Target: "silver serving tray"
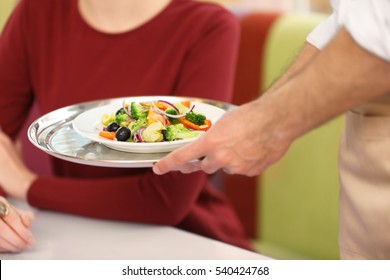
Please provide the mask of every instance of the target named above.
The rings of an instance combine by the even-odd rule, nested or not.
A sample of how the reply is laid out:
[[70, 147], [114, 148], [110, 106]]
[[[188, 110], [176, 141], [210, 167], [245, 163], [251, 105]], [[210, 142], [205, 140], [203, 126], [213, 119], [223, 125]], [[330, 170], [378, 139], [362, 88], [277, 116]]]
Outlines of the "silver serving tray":
[[[129, 99], [132, 97], [122, 97], [124, 98], [106, 99], [82, 103], [65, 107], [51, 112], [39, 118], [32, 123], [27, 130], [28, 138], [36, 147], [52, 156], [71, 162], [88, 165], [106, 167], [114, 167], [133, 168], [150, 167], [156, 162], [169, 153], [158, 153], [146, 154], [124, 152], [113, 150], [98, 142], [95, 142], [81, 136], [73, 129], [72, 121], [81, 113], [87, 110], [112, 103], [117, 103], [125, 98]], [[213, 100], [184, 97], [173, 97], [178, 100], [188, 100], [205, 103], [219, 107], [227, 111], [234, 109], [235, 105], [230, 104]], [[152, 97], [147, 95], [146, 99], [161, 99], [162, 96]]]

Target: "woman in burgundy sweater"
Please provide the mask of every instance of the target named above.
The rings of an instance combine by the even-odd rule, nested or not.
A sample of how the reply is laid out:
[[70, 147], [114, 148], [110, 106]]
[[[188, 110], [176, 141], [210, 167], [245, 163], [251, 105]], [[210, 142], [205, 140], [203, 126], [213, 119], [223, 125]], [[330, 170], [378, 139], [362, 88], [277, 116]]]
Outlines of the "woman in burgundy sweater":
[[238, 25], [233, 15], [217, 5], [187, 0], [55, 0], [21, 0], [6, 25], [0, 39], [0, 142], [0, 184], [6, 195], [25, 200], [34, 207], [105, 219], [169, 225], [245, 248], [251, 247], [234, 212], [224, 196], [210, 185], [205, 173], [185, 174], [173, 172], [163, 176], [155, 176], [150, 168], [134, 169], [94, 167], [76, 164], [52, 158], [54, 177], [43, 177], [33, 173], [16, 157], [11, 138], [15, 139], [24, 122], [33, 101], [37, 102], [43, 114], [68, 105], [97, 99], [127, 96], [160, 95], [189, 96], [226, 101], [230, 101], [238, 41]]

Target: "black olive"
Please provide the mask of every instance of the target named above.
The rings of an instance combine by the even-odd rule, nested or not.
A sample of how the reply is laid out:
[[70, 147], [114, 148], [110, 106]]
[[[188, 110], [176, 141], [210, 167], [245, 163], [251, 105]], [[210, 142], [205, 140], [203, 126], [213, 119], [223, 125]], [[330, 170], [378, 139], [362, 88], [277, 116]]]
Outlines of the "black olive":
[[125, 127], [120, 127], [116, 132], [116, 139], [119, 141], [126, 141], [130, 138], [131, 132], [129, 128]]
[[119, 127], [118, 123], [114, 122], [110, 122], [107, 126], [106, 128], [108, 130], [106, 131], [113, 132], [117, 131]]

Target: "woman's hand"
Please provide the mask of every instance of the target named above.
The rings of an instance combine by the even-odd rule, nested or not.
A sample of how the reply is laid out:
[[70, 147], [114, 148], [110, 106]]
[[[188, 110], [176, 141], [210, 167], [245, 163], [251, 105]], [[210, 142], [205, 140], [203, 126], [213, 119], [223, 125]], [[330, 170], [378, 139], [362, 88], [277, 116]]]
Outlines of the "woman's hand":
[[20, 149], [18, 149], [17, 144], [10, 139], [5, 133], [0, 130], [0, 184], [6, 193], [12, 197], [25, 200], [27, 197], [27, 192], [32, 183], [38, 176], [32, 172], [27, 168], [22, 159]]
[[13, 206], [9, 204], [5, 198], [0, 196], [0, 252], [19, 252], [28, 248], [34, 244], [35, 240], [32, 233], [29, 229], [29, 227], [34, 217], [31, 211], [24, 211], [17, 209]]

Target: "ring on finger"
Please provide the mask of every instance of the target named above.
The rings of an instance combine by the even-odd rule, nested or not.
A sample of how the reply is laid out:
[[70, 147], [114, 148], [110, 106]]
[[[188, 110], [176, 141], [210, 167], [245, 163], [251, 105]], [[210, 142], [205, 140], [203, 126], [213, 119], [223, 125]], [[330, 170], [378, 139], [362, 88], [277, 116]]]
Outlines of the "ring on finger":
[[0, 201], [0, 218], [2, 218], [6, 217], [9, 213], [9, 205], [7, 203]]

